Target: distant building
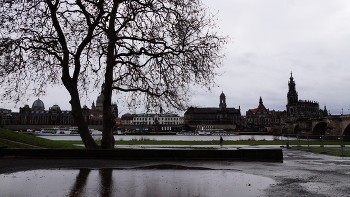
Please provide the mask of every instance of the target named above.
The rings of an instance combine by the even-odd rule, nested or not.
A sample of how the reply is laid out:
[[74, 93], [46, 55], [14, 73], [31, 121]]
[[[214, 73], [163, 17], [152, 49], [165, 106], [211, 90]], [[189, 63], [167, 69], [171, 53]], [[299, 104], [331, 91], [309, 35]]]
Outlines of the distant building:
[[270, 114], [269, 109], [268, 109], [264, 106], [261, 96], [260, 98], [258, 107], [254, 109], [250, 109], [246, 112], [246, 116], [247, 126], [255, 127], [259, 128], [263, 128], [269, 125], [270, 119]]
[[123, 126], [130, 125], [131, 125], [133, 121], [133, 117], [134, 115], [128, 113], [121, 116], [120, 124]]
[[225, 129], [229, 130], [232, 129], [236, 129], [236, 127], [240, 127], [241, 119], [241, 114], [240, 109], [232, 108], [227, 108], [226, 101], [226, 95], [222, 92], [219, 98], [219, 107], [217, 108], [213, 107], [207, 108], [189, 107], [184, 115], [184, 124], [188, 126], [191, 130], [196, 129], [205, 129], [209, 130], [214, 129]]
[[[25, 107], [20, 107], [19, 111], [19, 115], [20, 117], [19, 124], [26, 125], [24, 124], [33, 125], [74, 125], [75, 123], [74, 119], [71, 113], [71, 111], [65, 110], [61, 110], [61, 109], [58, 105], [54, 105], [47, 110], [45, 110], [45, 106], [42, 100], [38, 99], [33, 102], [31, 109], [28, 105], [23, 106]], [[89, 110], [86, 106], [82, 109], [84, 116], [84, 117], [88, 122], [90, 114]]]
[[144, 129], [155, 131], [175, 131], [177, 126], [180, 125], [180, 121], [181, 121], [180, 117], [176, 114], [134, 114], [133, 117], [132, 123], [135, 127], [139, 126], [143, 128]]
[[258, 108], [253, 109], [249, 109], [246, 113], [246, 120], [245, 118], [246, 124], [246, 128], [247, 130], [258, 131], [272, 131], [272, 127], [277, 126], [275, 125], [280, 125], [281, 120], [281, 116], [285, 113], [280, 111], [270, 110], [264, 106], [263, 102], [261, 97], [260, 96]]
[[133, 120], [132, 124], [135, 125], [179, 125], [180, 123], [180, 117], [176, 114], [136, 114], [133, 116]]
[[[101, 87], [101, 91], [96, 100], [96, 106], [94, 100], [91, 107], [91, 115], [94, 116], [98, 116], [102, 117], [103, 113], [103, 107], [104, 93], [103, 95], [104, 87], [104, 83]], [[112, 114], [116, 117], [118, 117], [118, 108], [117, 103], [113, 102], [111, 107], [112, 109]]]
[[0, 108], [0, 126], [8, 124], [11, 124], [12, 122], [13, 114], [12, 116], [12, 111], [9, 109]]
[[[20, 107], [18, 114], [14, 113], [9, 113], [13, 117], [7, 117], [5, 122], [5, 118], [1, 118], [2, 124], [9, 124], [32, 125], [75, 125], [75, 121], [70, 110], [63, 110], [56, 104], [51, 107], [47, 110], [45, 110], [45, 106], [43, 101], [38, 98], [38, 99], [33, 102], [32, 107], [28, 105], [24, 105], [24, 107]], [[85, 120], [89, 125], [102, 125], [103, 105], [103, 85], [100, 95], [97, 97], [96, 104], [93, 102], [91, 110], [85, 104], [82, 108], [82, 112]], [[118, 113], [118, 107], [116, 103], [112, 103], [112, 112], [117, 119]]]
[[314, 101], [304, 100], [298, 100], [298, 94], [296, 90], [296, 85], [293, 77], [291, 72], [291, 76], [290, 76], [288, 85], [289, 89], [287, 95], [287, 103], [286, 107], [287, 111], [287, 120], [290, 121], [294, 121], [298, 119], [299, 118], [313, 118], [327, 116], [328, 114], [326, 107], [324, 107], [324, 110], [320, 109], [319, 106], [318, 102]]

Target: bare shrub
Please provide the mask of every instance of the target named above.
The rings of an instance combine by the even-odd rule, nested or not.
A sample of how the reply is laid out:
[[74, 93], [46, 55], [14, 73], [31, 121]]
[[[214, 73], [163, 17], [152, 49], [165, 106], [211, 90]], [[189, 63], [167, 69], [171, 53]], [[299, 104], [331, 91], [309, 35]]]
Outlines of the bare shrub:
[[250, 136], [252, 137], [248, 138], [248, 141], [256, 141], [255, 137], [254, 136]]
[[273, 141], [276, 141], [280, 140], [279, 136], [273, 136]]

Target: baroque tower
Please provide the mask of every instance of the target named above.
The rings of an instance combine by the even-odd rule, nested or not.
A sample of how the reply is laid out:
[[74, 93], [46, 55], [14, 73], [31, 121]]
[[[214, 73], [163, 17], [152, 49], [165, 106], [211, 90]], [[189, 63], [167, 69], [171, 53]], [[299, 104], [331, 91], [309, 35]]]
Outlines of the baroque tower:
[[221, 111], [225, 111], [226, 107], [227, 107], [226, 102], [226, 97], [224, 93], [222, 92], [220, 96], [220, 100], [219, 109]]
[[286, 107], [287, 109], [287, 113], [288, 115], [297, 114], [298, 112], [298, 94], [295, 87], [296, 85], [291, 71], [291, 77], [290, 75], [288, 86], [289, 86], [289, 90], [287, 94], [287, 103]]
[[288, 84], [289, 88], [289, 90], [287, 94], [287, 105], [294, 105], [298, 103], [298, 94], [295, 87], [296, 85], [294, 79], [292, 75], [292, 71], [291, 73], [291, 77], [288, 79], [290, 79]]

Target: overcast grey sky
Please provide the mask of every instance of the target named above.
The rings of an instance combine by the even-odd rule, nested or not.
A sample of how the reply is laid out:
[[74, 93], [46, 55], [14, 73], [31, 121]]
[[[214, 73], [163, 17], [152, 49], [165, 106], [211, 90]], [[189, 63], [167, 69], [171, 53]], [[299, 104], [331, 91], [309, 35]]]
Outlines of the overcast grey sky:
[[[226, 94], [227, 107], [240, 107], [243, 116], [248, 109], [257, 108], [260, 95], [266, 107], [270, 109], [285, 110], [288, 82], [291, 70], [296, 83], [299, 99], [318, 101], [322, 110], [325, 104], [332, 114], [340, 114], [343, 107], [345, 115], [350, 113], [350, 56], [350, 1], [346, 0], [257, 0], [202, 0], [210, 9], [217, 12], [218, 24], [223, 35], [230, 35], [231, 41], [226, 48], [226, 58], [223, 65], [219, 71], [222, 75], [216, 79], [218, 87], [213, 88], [211, 93], [201, 89], [194, 90], [191, 105], [206, 107], [219, 107], [219, 96], [222, 91]], [[47, 90], [47, 95], [40, 98], [45, 104], [46, 109], [57, 103], [64, 110], [70, 109], [68, 92], [62, 87]], [[89, 99], [83, 99], [82, 103], [90, 107], [92, 100], [96, 100], [98, 91], [94, 91]], [[130, 111], [124, 108], [122, 101], [113, 100], [119, 104], [121, 115]], [[15, 104], [0, 104], [2, 108], [14, 108]], [[30, 98], [27, 104], [31, 105], [38, 98]], [[25, 103], [21, 102], [15, 107], [18, 108]]]

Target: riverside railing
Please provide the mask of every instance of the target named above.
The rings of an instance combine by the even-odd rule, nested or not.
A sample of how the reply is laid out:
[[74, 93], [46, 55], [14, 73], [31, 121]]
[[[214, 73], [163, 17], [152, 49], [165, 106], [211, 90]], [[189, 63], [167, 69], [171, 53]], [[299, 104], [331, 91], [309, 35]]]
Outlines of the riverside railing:
[[[282, 136], [284, 136], [286, 140], [283, 140], [284, 145], [288, 148], [292, 147], [293, 148], [300, 149], [306, 151], [324, 154], [336, 155], [344, 157], [350, 157], [350, 135], [318, 135], [296, 134], [286, 134]], [[295, 140], [288, 140], [293, 139]]]

